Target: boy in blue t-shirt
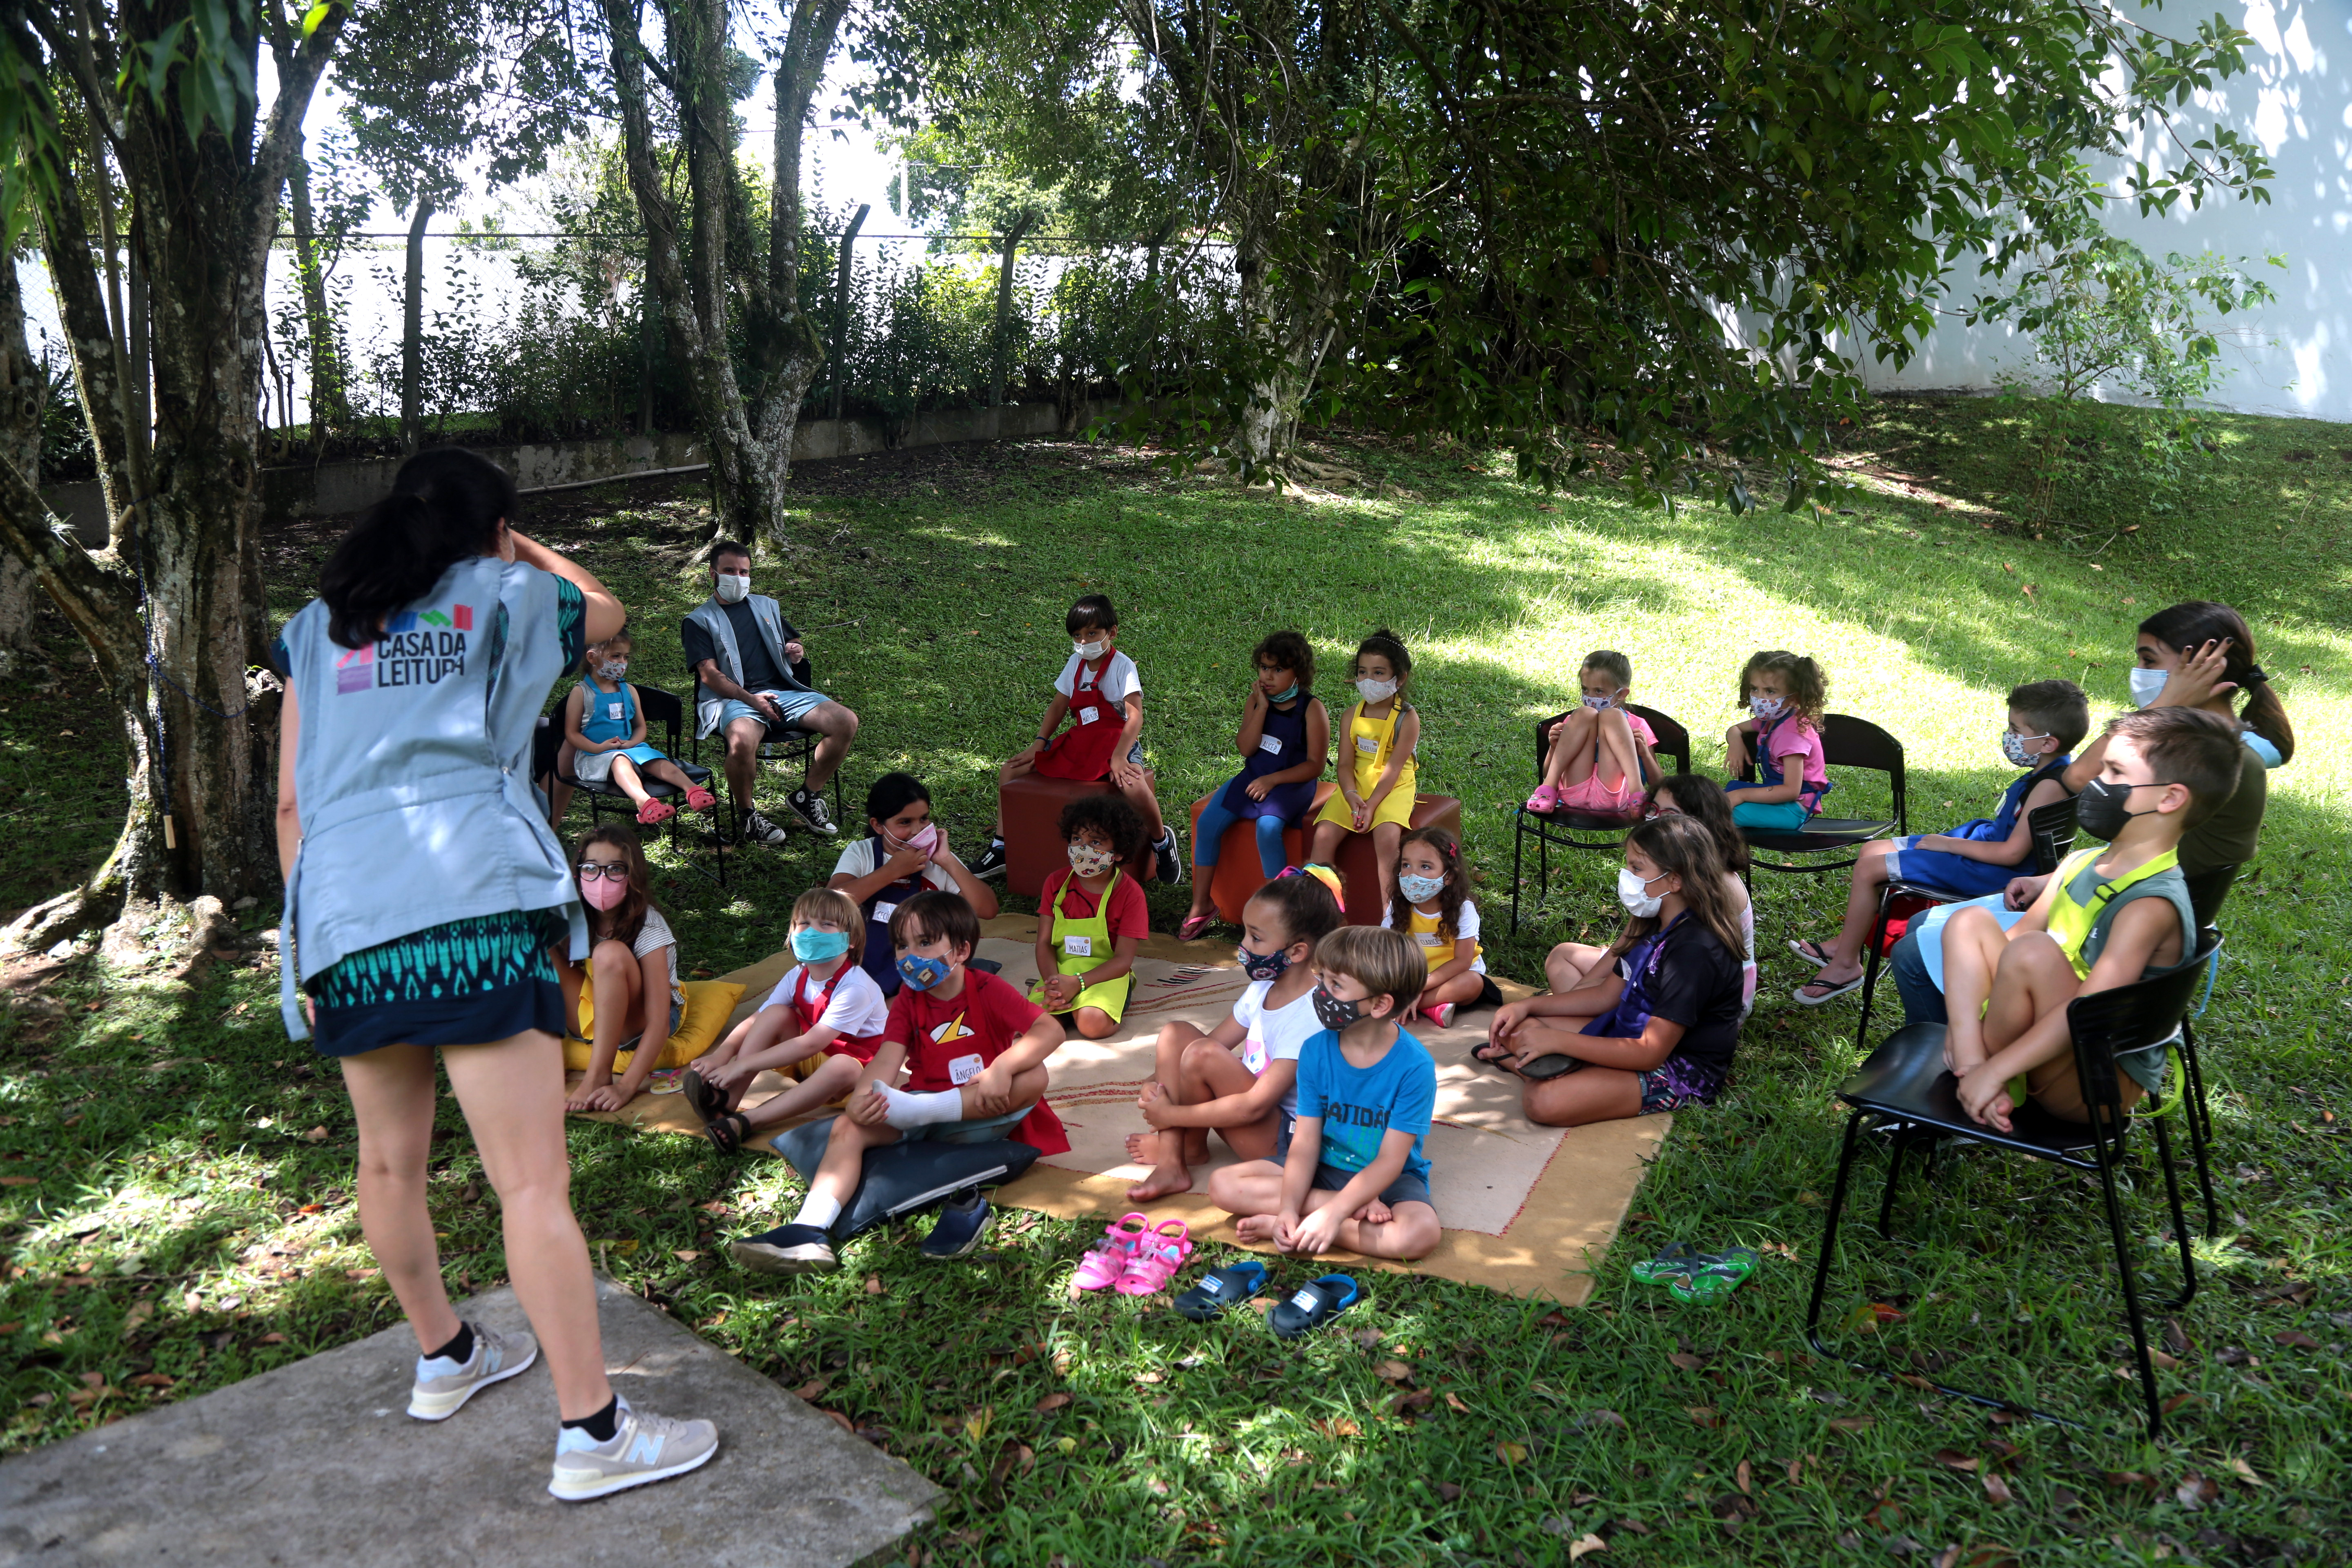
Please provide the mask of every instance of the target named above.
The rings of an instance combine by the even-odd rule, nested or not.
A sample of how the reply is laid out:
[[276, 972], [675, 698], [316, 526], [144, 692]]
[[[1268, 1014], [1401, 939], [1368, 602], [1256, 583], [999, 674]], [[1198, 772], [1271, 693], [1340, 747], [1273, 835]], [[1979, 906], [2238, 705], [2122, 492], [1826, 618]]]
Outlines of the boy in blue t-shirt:
[[1285, 1252], [1314, 1253], [1342, 1247], [1366, 1255], [1412, 1260], [1433, 1250], [1442, 1235], [1428, 1187], [1429, 1165], [1421, 1145], [1433, 1121], [1436, 1069], [1428, 1051], [1396, 1022], [1419, 997], [1428, 976], [1423, 952], [1408, 936], [1389, 930], [1349, 925], [1322, 938], [1312, 959], [1319, 979], [1313, 1004], [1327, 1029], [1305, 1041], [1298, 1058], [1296, 1121], [1283, 1131], [1274, 1159], [1248, 1162], [1216, 1171], [1208, 1188], [1211, 1200], [1239, 1217], [1238, 1231], [1244, 1241], [1270, 1241]]

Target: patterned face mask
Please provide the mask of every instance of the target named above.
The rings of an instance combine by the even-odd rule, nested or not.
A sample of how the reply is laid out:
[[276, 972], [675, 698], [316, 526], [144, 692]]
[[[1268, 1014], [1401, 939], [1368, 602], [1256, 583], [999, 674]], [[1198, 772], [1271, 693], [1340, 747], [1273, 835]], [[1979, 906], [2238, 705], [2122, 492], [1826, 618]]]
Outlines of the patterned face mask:
[[1067, 858], [1075, 874], [1087, 879], [1100, 876], [1117, 863], [1112, 852], [1081, 841], [1075, 840], [1068, 843], [1066, 848]]

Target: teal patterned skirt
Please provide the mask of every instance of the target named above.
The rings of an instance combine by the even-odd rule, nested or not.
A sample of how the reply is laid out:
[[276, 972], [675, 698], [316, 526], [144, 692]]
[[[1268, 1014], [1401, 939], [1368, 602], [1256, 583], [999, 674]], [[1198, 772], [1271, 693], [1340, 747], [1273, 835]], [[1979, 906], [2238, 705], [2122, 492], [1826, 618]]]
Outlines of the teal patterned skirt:
[[533, 1029], [562, 1036], [565, 1027], [562, 991], [547, 949], [562, 935], [560, 921], [551, 911], [511, 911], [436, 925], [347, 956], [306, 984], [314, 1005], [312, 1044], [324, 1056], [344, 1057], [400, 1044], [425, 1047], [489, 1043]]

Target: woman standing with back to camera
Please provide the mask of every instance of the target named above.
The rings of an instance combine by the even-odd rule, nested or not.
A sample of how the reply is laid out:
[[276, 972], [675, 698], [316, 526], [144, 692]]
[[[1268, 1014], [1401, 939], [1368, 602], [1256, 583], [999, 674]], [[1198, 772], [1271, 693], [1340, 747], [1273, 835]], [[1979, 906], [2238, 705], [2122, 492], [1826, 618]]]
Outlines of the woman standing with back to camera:
[[[359, 1205], [364, 1234], [421, 1346], [409, 1415], [446, 1420], [478, 1390], [524, 1372], [545, 1346], [562, 1417], [550, 1493], [578, 1501], [695, 1469], [717, 1450], [713, 1426], [635, 1411], [613, 1393], [604, 1374], [593, 1276], [570, 1200], [563, 1106], [562, 994], [546, 950], [567, 921], [574, 956], [585, 953], [585, 928], [570, 867], [527, 784], [532, 731], [554, 681], [624, 624], [623, 607], [588, 572], [515, 531], [516, 489], [504, 472], [473, 452], [445, 447], [404, 463], [389, 497], [362, 516], [323, 568], [320, 596], [289, 620], [276, 649], [285, 691], [277, 826], [286, 887], [281, 1002], [289, 1035], [340, 1060], [360, 1133]], [[460, 1321], [447, 1300], [425, 1192], [436, 1103], [436, 1047], [500, 1203], [508, 1268], [538, 1340]]]

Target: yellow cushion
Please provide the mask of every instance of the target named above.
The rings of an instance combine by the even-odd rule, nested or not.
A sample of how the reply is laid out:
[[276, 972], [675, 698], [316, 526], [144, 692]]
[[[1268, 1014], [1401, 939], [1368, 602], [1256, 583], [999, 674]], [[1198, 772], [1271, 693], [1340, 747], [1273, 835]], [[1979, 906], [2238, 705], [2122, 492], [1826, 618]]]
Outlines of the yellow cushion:
[[[656, 1066], [665, 1069], [685, 1066], [709, 1051], [718, 1042], [729, 1017], [747, 989], [744, 985], [722, 981], [689, 981], [681, 985], [687, 1001], [677, 1029], [673, 1031]], [[567, 1037], [563, 1043], [566, 1070], [586, 1071], [592, 1059], [593, 1026], [593, 986], [582, 986], [578, 1025], [582, 1037]], [[612, 1070], [617, 1075], [626, 1069], [635, 1053], [626, 1050], [617, 1053]]]

